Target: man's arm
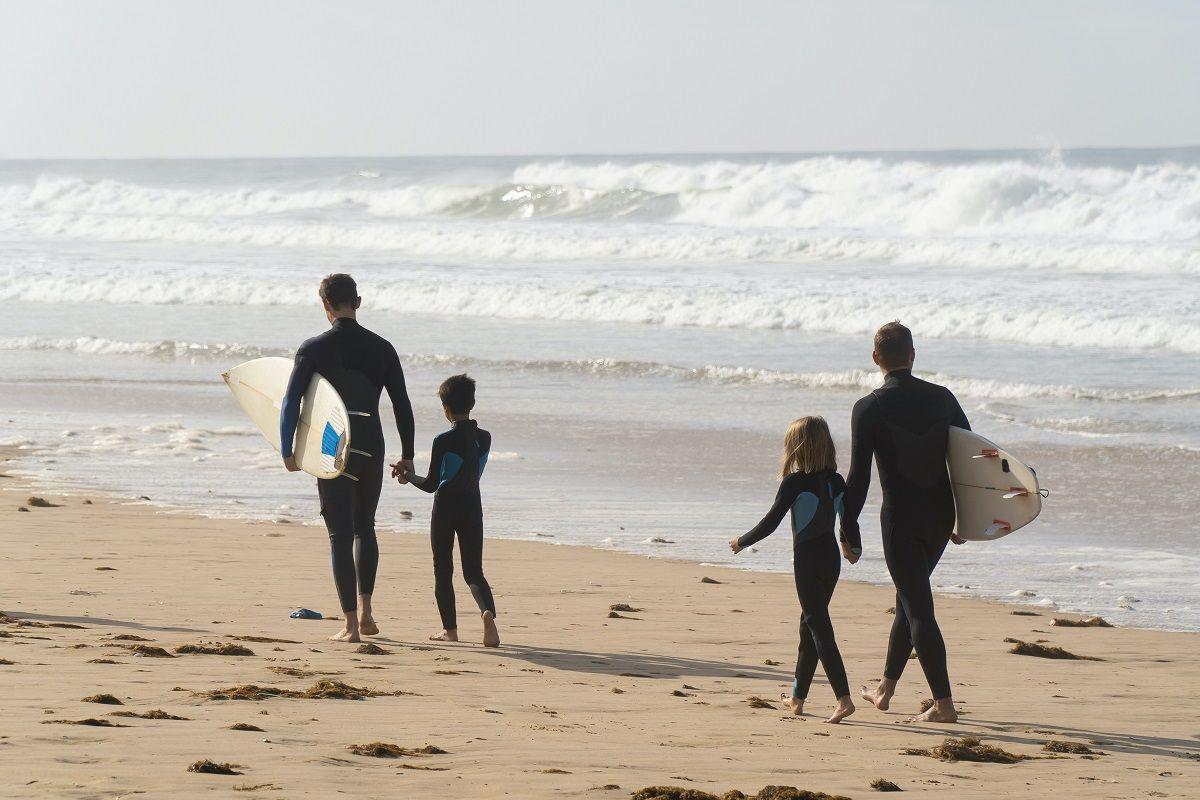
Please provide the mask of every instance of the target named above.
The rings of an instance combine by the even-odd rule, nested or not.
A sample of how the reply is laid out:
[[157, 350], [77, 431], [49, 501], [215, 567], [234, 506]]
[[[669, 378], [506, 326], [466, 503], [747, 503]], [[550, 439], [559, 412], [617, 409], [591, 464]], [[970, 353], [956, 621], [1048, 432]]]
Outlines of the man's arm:
[[298, 469], [294, 461], [294, 438], [300, 415], [302, 399], [312, 378], [316, 371], [315, 360], [303, 344], [296, 354], [293, 368], [281, 407], [280, 418], [280, 442], [281, 454], [289, 470], [294, 472]]
[[969, 422], [959, 402], [953, 393], [948, 389], [945, 390], [948, 398], [950, 425], [967, 430], [971, 430]]
[[415, 427], [413, 411], [406, 387], [403, 371], [398, 356], [393, 352], [393, 361], [385, 377], [385, 387], [392, 402], [397, 427], [402, 443], [401, 476], [406, 472], [411, 472], [413, 468]]
[[847, 476], [840, 529], [841, 539], [851, 550], [861, 552], [862, 546], [859, 519], [870, 484], [873, 458], [875, 399], [872, 394], [857, 401], [854, 407], [851, 422], [851, 465]]

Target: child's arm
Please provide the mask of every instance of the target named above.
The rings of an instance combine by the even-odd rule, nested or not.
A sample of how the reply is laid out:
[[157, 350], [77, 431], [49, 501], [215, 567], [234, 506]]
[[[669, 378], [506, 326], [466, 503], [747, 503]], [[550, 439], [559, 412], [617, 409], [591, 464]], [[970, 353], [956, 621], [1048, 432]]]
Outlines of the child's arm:
[[427, 475], [422, 477], [412, 472], [406, 473], [406, 480], [415, 487], [427, 493], [432, 493], [436, 491], [440, 483], [441, 465], [444, 454], [444, 447], [439, 438], [434, 440], [429, 469]]
[[758, 524], [748, 532], [732, 542], [731, 546], [736, 544], [735, 553], [760, 541], [775, 531], [798, 497], [798, 482], [790, 476], [782, 481], [779, 488], [774, 502], [771, 508]]

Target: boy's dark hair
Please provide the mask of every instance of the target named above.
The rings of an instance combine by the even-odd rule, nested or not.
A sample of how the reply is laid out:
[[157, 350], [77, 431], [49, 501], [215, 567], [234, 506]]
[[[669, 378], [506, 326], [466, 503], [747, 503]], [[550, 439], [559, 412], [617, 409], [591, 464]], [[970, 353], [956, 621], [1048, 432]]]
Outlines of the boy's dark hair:
[[873, 347], [882, 367], [891, 369], [908, 365], [914, 346], [911, 330], [898, 321], [892, 321], [879, 328], [874, 337]]
[[336, 309], [348, 305], [352, 305], [358, 298], [356, 283], [349, 274], [341, 273], [334, 273], [326, 276], [320, 283], [319, 292], [320, 297], [332, 307]]
[[450, 377], [443, 381], [439, 387], [438, 394], [440, 401], [454, 414], [465, 414], [471, 411], [475, 404], [475, 381], [466, 374], [458, 374]]

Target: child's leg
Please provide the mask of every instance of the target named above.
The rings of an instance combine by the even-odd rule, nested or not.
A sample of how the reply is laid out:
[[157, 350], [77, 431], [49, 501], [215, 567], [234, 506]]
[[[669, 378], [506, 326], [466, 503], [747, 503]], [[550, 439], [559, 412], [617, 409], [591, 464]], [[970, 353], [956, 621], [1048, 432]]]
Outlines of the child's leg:
[[469, 516], [459, 521], [457, 527], [463, 576], [469, 586], [480, 612], [491, 612], [492, 616], [496, 617], [496, 610], [492, 591], [484, 575], [482, 562], [483, 554], [483, 534], [482, 519]]
[[[801, 603], [803, 624], [811, 635], [814, 648], [825, 671], [836, 697], [841, 698], [850, 694], [844, 666], [835, 638], [828, 607], [837, 578], [838, 563], [834, 562], [832, 566], [815, 563], [820, 560], [815, 558], [796, 563], [796, 575], [797, 593]], [[798, 679], [800, 667], [798, 663]]]
[[435, 504], [431, 519], [431, 541], [435, 582], [435, 595], [444, 630], [448, 632], [457, 631], [456, 606], [453, 587], [453, 554], [454, 528], [445, 512], [440, 512]]
[[800, 627], [800, 635], [794, 680], [791, 693], [793, 698], [801, 702], [806, 700], [818, 661], [818, 653], [810, 630], [802, 615]]

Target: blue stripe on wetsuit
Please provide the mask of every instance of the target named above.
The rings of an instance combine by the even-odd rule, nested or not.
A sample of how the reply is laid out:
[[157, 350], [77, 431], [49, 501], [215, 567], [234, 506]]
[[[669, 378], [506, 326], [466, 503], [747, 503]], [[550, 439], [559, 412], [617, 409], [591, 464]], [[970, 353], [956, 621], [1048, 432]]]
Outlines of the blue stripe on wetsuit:
[[457, 475], [461, 468], [463, 463], [463, 459], [455, 453], [448, 452], [443, 455], [442, 460], [439, 477], [439, 488], [451, 480]]

